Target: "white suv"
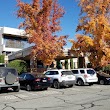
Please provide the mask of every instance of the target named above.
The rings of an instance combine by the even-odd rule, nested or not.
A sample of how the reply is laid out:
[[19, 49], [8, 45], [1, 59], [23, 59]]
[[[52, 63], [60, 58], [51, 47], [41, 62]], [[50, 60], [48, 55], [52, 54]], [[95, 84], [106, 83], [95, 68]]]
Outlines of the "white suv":
[[72, 69], [73, 74], [76, 76], [76, 84], [79, 85], [83, 85], [85, 84], [94, 85], [92, 84], [98, 81], [97, 75], [95, 70], [91, 68], [79, 68], [77, 69]]
[[73, 71], [61, 69], [51, 69], [53, 70], [48, 70], [45, 72], [44, 73], [45, 75], [51, 79], [52, 80], [50, 80], [53, 87], [57, 89], [61, 87], [61, 86], [65, 86], [68, 87], [66, 86], [71, 87], [75, 84], [75, 79], [76, 79], [74, 74], [71, 72]]

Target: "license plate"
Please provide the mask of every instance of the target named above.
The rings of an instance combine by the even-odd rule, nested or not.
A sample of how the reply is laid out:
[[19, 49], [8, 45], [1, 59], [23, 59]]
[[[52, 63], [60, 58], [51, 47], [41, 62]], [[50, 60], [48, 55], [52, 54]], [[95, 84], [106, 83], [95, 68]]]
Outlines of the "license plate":
[[47, 82], [47, 80], [42, 80], [42, 82]]
[[68, 79], [72, 79], [72, 77], [68, 77]]

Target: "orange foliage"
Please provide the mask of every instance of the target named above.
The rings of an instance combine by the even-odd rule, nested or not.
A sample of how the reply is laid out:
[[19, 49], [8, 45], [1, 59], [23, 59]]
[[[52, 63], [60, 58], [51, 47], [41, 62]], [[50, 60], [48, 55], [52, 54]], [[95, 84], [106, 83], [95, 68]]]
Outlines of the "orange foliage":
[[61, 36], [59, 37], [55, 35], [55, 31], [56, 32], [60, 30], [61, 30], [60, 23], [60, 18], [64, 15], [64, 11], [62, 7], [59, 5], [57, 0], [32, 0], [32, 2], [31, 4], [22, 2], [21, 0], [17, 0], [18, 4], [16, 5], [20, 8], [19, 9], [17, 12], [17, 16], [24, 19], [24, 23], [23, 21], [20, 25], [20, 27], [25, 29], [26, 33], [29, 35], [28, 39], [29, 43], [33, 43], [35, 44], [32, 51], [32, 56], [40, 60], [46, 65], [50, 65], [55, 58], [61, 53], [63, 53], [62, 51], [63, 47], [66, 43], [65, 39], [66, 41], [67, 36]]
[[80, 54], [77, 55], [80, 55], [83, 51], [84, 55], [88, 55], [89, 59], [92, 64], [94, 68], [101, 67], [107, 65], [109, 62], [110, 64], [110, 0], [80, 0], [79, 5], [81, 8], [81, 15], [79, 23], [76, 31], [80, 31], [84, 33], [82, 34], [76, 35], [77, 39], [77, 41], [72, 40], [70, 41], [74, 44], [73, 45], [71, 49], [74, 50]]

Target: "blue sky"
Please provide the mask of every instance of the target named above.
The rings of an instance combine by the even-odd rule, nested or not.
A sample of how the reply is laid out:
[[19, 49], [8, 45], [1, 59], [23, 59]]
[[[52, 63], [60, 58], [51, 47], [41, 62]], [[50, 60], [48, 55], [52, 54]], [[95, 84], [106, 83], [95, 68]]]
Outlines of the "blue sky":
[[[64, 15], [62, 19], [61, 17], [61, 24], [62, 30], [56, 34], [61, 35], [67, 35], [69, 36], [68, 39], [75, 39], [75, 35], [76, 33], [75, 31], [78, 24], [79, 15], [80, 11], [80, 8], [76, 5], [79, 4], [75, 1], [77, 0], [59, 0], [60, 5], [63, 7], [64, 7], [65, 11], [65, 15]], [[4, 27], [3, 26], [7, 27], [18, 28], [19, 25], [21, 21], [21, 19], [18, 19], [15, 13], [16, 13], [17, 7], [16, 8], [17, 3], [16, 5], [16, 0], [1, 0], [0, 3], [1, 1], [0, 6], [0, 27]], [[67, 42], [67, 43], [66, 47], [70, 48], [71, 47], [71, 43]], [[23, 0], [26, 1], [32, 1], [30, 0]]]

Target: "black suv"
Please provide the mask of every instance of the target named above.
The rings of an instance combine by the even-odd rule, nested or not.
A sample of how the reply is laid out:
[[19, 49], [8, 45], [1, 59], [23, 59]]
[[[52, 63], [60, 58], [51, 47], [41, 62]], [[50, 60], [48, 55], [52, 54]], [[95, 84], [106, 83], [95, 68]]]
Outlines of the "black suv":
[[102, 85], [106, 84], [110, 84], [110, 75], [104, 72], [97, 72], [98, 82], [98, 83]]
[[19, 80], [17, 71], [16, 70], [16, 69], [8, 67], [0, 67], [0, 91], [4, 89], [7, 90], [5, 89], [11, 88], [16, 92], [18, 92], [20, 88]]

